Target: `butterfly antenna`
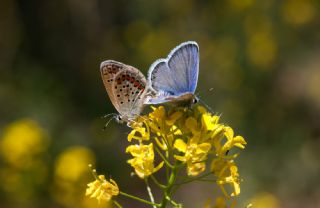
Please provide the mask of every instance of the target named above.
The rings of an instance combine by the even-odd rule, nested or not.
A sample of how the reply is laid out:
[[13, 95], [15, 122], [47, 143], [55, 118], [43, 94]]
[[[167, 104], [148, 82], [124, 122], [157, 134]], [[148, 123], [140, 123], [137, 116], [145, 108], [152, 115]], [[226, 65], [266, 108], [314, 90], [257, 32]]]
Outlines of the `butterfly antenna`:
[[213, 115], [214, 113], [214, 112], [212, 108], [210, 106], [200, 99], [199, 98], [199, 102], [205, 106]]
[[[204, 105], [213, 115], [214, 113], [214, 112], [211, 107], [202, 100], [200, 94], [202, 92], [198, 92], [196, 95], [196, 98], [198, 98], [200, 103]], [[213, 90], [214, 88], [209, 88], [208, 92], [214, 91]]]
[[103, 128], [102, 130], [105, 131], [107, 127], [111, 121], [111, 120], [115, 119], [115, 116], [112, 116], [107, 122]]
[[117, 114], [114, 113], [109, 113], [111, 114], [107, 114], [103, 116], [101, 116], [101, 119], [108, 118], [109, 116], [113, 116]]
[[200, 98], [200, 94], [201, 94], [205, 91], [205, 93], [210, 92], [212, 92], [214, 88], [210, 88], [207, 90], [206, 91], [204, 90], [197, 92], [195, 95]]

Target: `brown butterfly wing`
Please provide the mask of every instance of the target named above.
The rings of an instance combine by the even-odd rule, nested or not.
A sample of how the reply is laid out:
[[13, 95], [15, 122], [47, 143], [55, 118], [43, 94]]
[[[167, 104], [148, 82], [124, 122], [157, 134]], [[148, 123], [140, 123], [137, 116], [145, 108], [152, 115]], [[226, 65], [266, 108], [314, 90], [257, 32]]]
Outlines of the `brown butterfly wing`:
[[113, 82], [114, 84], [116, 74], [123, 70], [123, 69], [126, 65], [120, 62], [119, 62], [112, 60], [107, 60], [103, 62], [102, 62], [100, 66], [100, 70], [102, 78], [105, 88], [112, 103], [118, 111], [118, 104], [115, 100], [114, 97]]
[[137, 69], [133, 67], [116, 61], [109, 60], [101, 63], [101, 73], [104, 84], [109, 96], [112, 103], [115, 107], [124, 120], [128, 120], [133, 119], [138, 115], [139, 115], [142, 109], [144, 100], [145, 99], [146, 89], [145, 91], [147, 81], [144, 75]]

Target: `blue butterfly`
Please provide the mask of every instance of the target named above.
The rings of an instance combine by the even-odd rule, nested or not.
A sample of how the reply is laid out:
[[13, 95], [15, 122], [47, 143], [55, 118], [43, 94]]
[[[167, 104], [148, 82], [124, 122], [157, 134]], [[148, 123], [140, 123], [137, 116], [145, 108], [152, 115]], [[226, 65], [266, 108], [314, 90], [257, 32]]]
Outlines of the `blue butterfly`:
[[167, 102], [192, 102], [196, 100], [196, 98], [194, 94], [197, 84], [199, 69], [199, 48], [197, 43], [193, 41], [189, 41], [181, 44], [176, 47], [171, 51], [166, 59], [160, 59], [154, 62], [151, 66], [148, 73], [148, 81], [149, 89], [156, 94], [152, 96], [149, 96], [146, 100], [146, 104], [159, 104]]

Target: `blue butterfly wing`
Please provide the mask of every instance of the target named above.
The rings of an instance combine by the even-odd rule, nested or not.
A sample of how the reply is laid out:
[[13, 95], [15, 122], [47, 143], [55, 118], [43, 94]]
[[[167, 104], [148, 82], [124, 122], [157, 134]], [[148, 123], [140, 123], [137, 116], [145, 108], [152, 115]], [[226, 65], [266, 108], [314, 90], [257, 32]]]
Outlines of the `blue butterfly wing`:
[[169, 54], [168, 65], [172, 73], [172, 77], [176, 80], [178, 90], [178, 94], [182, 94], [188, 92], [194, 93], [196, 88], [197, 84], [199, 69], [199, 50], [198, 46], [196, 42], [186, 42], [178, 46]]
[[190, 93], [194, 94], [197, 84], [199, 69], [199, 50], [198, 46], [196, 42], [189, 41], [181, 44], [172, 50], [169, 55], [167, 59], [160, 59], [153, 63], [150, 68], [148, 77], [149, 85], [153, 90], [157, 92], [157, 97], [154, 99], [150, 99], [149, 102], [155, 104], [159, 103], [168, 102], [168, 97], [178, 97], [183, 94]]
[[178, 90], [176, 82], [176, 80], [172, 77], [171, 70], [168, 66], [167, 61], [166, 59], [159, 59], [151, 65], [149, 72], [149, 86], [159, 94], [168, 95], [173, 94]]

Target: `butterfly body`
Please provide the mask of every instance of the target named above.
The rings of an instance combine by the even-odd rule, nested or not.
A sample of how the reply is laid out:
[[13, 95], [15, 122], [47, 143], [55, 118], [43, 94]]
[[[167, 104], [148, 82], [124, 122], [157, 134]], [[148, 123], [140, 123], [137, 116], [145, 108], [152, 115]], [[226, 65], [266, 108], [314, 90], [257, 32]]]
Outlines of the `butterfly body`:
[[176, 47], [169, 53], [168, 57], [164, 59], [160, 59], [154, 62], [149, 69], [148, 82], [150, 89], [154, 92], [154, 96], [148, 96], [145, 102], [148, 104], [159, 104], [168, 102], [173, 103], [191, 103], [197, 100], [194, 94], [197, 84], [199, 69], [199, 48], [196, 42], [192, 41], [188, 41], [181, 44]]
[[108, 60], [101, 63], [100, 70], [103, 82], [109, 97], [112, 103], [116, 109], [120, 114], [114, 118], [120, 123], [133, 121], [141, 112], [143, 110], [146, 92], [147, 82], [145, 76], [137, 69], [131, 66], [112, 60]]
[[184, 93], [176, 96], [170, 95], [161, 95], [160, 94], [160, 98], [155, 97], [159, 95], [159, 94], [154, 95], [156, 96], [154, 97], [150, 96], [147, 98], [146, 103], [155, 104], [170, 103], [176, 105], [187, 106], [197, 102], [198, 98], [192, 93]]

